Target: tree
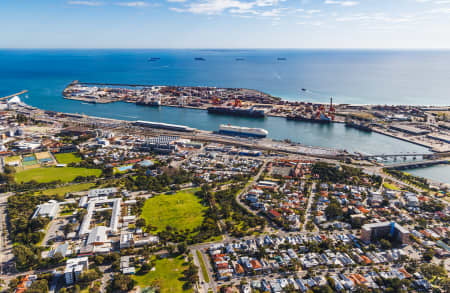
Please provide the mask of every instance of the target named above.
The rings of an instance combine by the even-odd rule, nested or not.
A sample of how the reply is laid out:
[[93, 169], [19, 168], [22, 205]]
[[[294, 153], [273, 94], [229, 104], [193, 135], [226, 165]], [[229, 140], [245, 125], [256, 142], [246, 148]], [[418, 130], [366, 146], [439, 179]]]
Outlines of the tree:
[[328, 219], [335, 219], [341, 216], [342, 216], [343, 212], [340, 204], [337, 200], [333, 199], [332, 199], [329, 204], [325, 210], [326, 215]]
[[126, 292], [130, 291], [134, 288], [135, 284], [135, 282], [129, 275], [117, 274], [116, 274], [112, 283], [112, 291], [115, 292]]
[[178, 253], [181, 254], [185, 253], [187, 249], [187, 244], [184, 242], [182, 242], [177, 245]]
[[94, 260], [97, 265], [99, 265], [103, 264], [104, 260], [104, 257], [100, 255], [96, 255], [98, 256], [95, 256]]
[[140, 218], [136, 220], [136, 227], [140, 227], [138, 228], [144, 227], [146, 226], [146, 222], [145, 219], [141, 218]]
[[390, 241], [386, 239], [381, 239], [380, 242], [382, 248], [385, 249], [391, 249], [392, 247], [392, 245]]
[[424, 261], [428, 262], [432, 260], [434, 256], [434, 254], [435, 254], [433, 249], [429, 248], [423, 253], [422, 257]]

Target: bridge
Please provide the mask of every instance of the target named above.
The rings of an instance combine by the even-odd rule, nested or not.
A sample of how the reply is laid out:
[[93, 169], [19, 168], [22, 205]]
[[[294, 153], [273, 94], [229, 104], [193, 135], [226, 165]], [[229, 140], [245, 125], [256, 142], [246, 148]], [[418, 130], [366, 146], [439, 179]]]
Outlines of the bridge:
[[408, 162], [393, 164], [385, 165], [386, 170], [387, 169], [394, 169], [401, 170], [417, 168], [430, 166], [440, 164], [448, 164], [450, 163], [448, 160], [442, 159], [437, 159], [435, 160], [430, 160], [418, 161]]
[[23, 90], [19, 92], [8, 96], [2, 97], [1, 96], [0, 101], [5, 100], [6, 100], [15, 96], [18, 96], [24, 94], [28, 92], [28, 90]]
[[416, 153], [404, 153], [402, 154], [389, 154], [369, 155], [359, 155], [359, 158], [367, 159], [382, 158], [384, 159], [389, 158], [398, 158], [405, 157], [403, 158], [414, 157], [419, 157], [428, 158], [436, 154], [426, 153], [427, 154]]

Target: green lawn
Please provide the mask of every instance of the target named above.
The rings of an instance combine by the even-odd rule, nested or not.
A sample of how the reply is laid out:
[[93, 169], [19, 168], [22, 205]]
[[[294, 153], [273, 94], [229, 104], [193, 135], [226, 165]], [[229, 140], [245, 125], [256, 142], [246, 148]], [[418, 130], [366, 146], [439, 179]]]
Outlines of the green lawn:
[[210, 281], [206, 266], [203, 259], [201, 252], [198, 250], [197, 249], [196, 254], [199, 260], [203, 277], [206, 282], [209, 283]]
[[155, 269], [151, 271], [144, 275], [134, 275], [133, 278], [141, 288], [150, 287], [159, 287], [161, 293], [193, 292], [193, 290], [183, 290], [182, 287], [184, 282], [179, 279], [183, 277], [183, 271], [188, 268], [183, 265], [184, 261], [183, 257], [179, 257], [175, 258], [168, 258], [160, 259], [156, 260], [155, 265]]
[[6, 164], [11, 162], [20, 161], [21, 161], [21, 157], [19, 156], [12, 156], [8, 157], [5, 157], [4, 159], [4, 163]]
[[199, 189], [191, 189], [189, 190], [180, 191], [174, 194], [161, 194], [147, 200], [143, 208], [142, 216], [146, 221], [147, 224], [157, 227], [157, 231], [164, 230], [168, 224], [169, 225], [179, 230], [184, 229], [192, 229], [200, 225], [203, 220], [203, 212], [207, 209], [200, 203], [200, 199], [193, 194]]
[[36, 192], [36, 194], [40, 194], [41, 193], [44, 195], [64, 195], [69, 192], [76, 192], [88, 190], [92, 188], [95, 184], [93, 183], [82, 183], [78, 184], [73, 184], [61, 187], [50, 189], [45, 190], [38, 192]]
[[57, 180], [60, 180], [64, 182], [70, 182], [74, 180], [77, 176], [90, 176], [94, 175], [97, 176], [101, 175], [101, 170], [97, 169], [76, 168], [68, 167], [61, 168], [53, 167], [44, 167], [40, 168], [36, 168], [22, 171], [15, 173], [15, 182], [27, 182], [33, 180], [39, 183], [45, 183]]
[[385, 188], [393, 190], [400, 190], [396, 185], [389, 183], [384, 182], [383, 185]]
[[61, 154], [56, 154], [54, 155], [59, 164], [65, 164], [76, 163], [81, 162], [82, 158], [77, 156], [73, 153], [59, 153]]

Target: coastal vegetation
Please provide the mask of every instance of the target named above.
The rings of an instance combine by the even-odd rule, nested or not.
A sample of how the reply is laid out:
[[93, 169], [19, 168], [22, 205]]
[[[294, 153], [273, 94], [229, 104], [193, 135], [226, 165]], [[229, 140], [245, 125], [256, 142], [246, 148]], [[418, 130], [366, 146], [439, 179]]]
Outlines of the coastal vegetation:
[[430, 187], [428, 182], [427, 179], [420, 177], [412, 175], [408, 173], [402, 171], [384, 168], [383, 171], [388, 174], [398, 179], [414, 185], [424, 190], [429, 190]]

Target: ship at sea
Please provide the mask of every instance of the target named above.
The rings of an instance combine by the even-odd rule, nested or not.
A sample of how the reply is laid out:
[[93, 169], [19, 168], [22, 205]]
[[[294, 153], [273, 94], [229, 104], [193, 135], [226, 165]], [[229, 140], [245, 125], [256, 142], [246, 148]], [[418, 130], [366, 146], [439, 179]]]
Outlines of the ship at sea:
[[263, 138], [267, 137], [268, 133], [268, 131], [264, 129], [260, 128], [253, 128], [237, 126], [221, 124], [219, 128], [219, 133], [223, 134], [232, 135], [251, 137]]
[[224, 106], [212, 106], [207, 108], [208, 113], [215, 114], [231, 115], [236, 116], [241, 116], [259, 118], [264, 118], [266, 115], [266, 111], [262, 109], [256, 109], [252, 107], [246, 108], [242, 107]]
[[149, 62], [159, 61], [160, 59], [160, 57], [150, 57], [152, 58], [148, 59], [148, 63]]
[[197, 57], [193, 59], [196, 61], [206, 61], [206, 59], [201, 57]]

